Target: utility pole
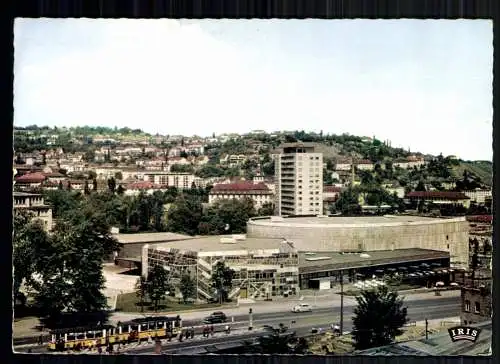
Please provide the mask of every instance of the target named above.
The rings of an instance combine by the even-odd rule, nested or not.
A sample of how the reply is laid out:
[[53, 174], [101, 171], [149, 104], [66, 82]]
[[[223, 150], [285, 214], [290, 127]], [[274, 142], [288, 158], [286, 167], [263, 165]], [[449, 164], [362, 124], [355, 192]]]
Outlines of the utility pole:
[[250, 332], [253, 328], [253, 313], [252, 308], [249, 308], [249, 326], [248, 328]]
[[340, 296], [341, 294], [340, 301], [340, 335], [342, 335], [344, 331], [343, 330], [343, 318], [344, 300], [343, 281], [344, 280], [343, 276], [343, 272], [341, 269], [340, 274], [340, 279], [341, 291]]
[[428, 321], [426, 317], [425, 322], [425, 337], [427, 341], [428, 339]]

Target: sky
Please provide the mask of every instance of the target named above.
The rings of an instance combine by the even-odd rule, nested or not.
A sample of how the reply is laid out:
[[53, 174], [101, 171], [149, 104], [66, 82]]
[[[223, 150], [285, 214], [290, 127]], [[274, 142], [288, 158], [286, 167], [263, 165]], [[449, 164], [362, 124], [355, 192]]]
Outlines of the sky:
[[139, 128], [152, 134], [198, 136], [227, 133], [244, 133], [254, 130], [298, 130], [375, 137], [412, 151], [432, 154], [455, 155], [467, 160], [492, 160], [492, 77], [493, 45], [492, 22], [487, 20], [209, 20], [69, 19], [16, 19], [14, 31], [14, 125], [80, 126], [84, 125]]

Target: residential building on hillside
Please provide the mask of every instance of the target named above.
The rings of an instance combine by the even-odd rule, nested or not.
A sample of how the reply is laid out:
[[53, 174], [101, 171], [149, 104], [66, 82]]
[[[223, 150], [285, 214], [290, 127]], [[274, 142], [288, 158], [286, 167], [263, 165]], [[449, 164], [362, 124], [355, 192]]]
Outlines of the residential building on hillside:
[[463, 191], [464, 194], [470, 198], [471, 202], [474, 202], [480, 204], [491, 204], [492, 200], [492, 193], [491, 189], [475, 189], [477, 190]]
[[421, 201], [427, 202], [431, 202], [438, 205], [454, 205], [458, 206], [460, 205], [466, 208], [468, 208], [470, 204], [470, 198], [461, 192], [445, 191], [414, 191], [406, 194], [404, 198], [411, 202], [415, 202], [419, 203]]
[[374, 165], [371, 161], [367, 160], [360, 160], [356, 162], [356, 168], [359, 170], [367, 171], [371, 171], [374, 169]]
[[38, 194], [19, 192], [13, 192], [13, 200], [14, 213], [17, 213], [23, 210], [26, 210], [30, 212], [34, 215], [34, 219], [40, 219], [43, 223], [44, 226], [47, 231], [51, 231], [53, 222], [52, 219], [52, 210], [50, 206], [45, 204], [42, 194]]
[[296, 216], [305, 215], [318, 215], [323, 214], [323, 157], [322, 153], [315, 153], [314, 143], [290, 143], [282, 145], [282, 153], [275, 156], [276, 215], [281, 216], [292, 215]]
[[351, 171], [352, 167], [352, 161], [349, 159], [340, 159], [336, 161], [335, 166], [335, 170], [338, 171]]
[[15, 186], [24, 189], [36, 188], [41, 187], [43, 182], [47, 180], [47, 178], [43, 173], [39, 172], [36, 172], [32, 173], [28, 173], [15, 178]]
[[241, 199], [248, 198], [252, 200], [256, 209], [261, 208], [264, 204], [273, 202], [273, 195], [269, 188], [263, 183], [254, 183], [246, 181], [242, 182], [223, 184], [218, 184], [214, 185], [209, 194], [209, 205], [217, 201], [217, 200], [232, 199]]
[[325, 185], [323, 187], [323, 192], [322, 196], [323, 200], [324, 210], [323, 214], [328, 215], [331, 207], [338, 199], [342, 190], [342, 188], [337, 186]]
[[166, 187], [175, 187], [179, 189], [190, 189], [196, 177], [192, 174], [186, 173], [174, 173], [162, 171], [141, 171], [137, 173], [137, 177], [139, 180], [151, 182], [154, 184], [159, 185]]

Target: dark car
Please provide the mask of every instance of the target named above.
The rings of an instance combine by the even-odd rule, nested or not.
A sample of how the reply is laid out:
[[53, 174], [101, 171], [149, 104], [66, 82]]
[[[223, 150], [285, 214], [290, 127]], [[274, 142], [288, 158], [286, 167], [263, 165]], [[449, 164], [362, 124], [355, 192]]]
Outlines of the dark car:
[[212, 324], [219, 323], [223, 323], [227, 321], [227, 319], [226, 315], [222, 312], [218, 311], [220, 312], [214, 312], [209, 316], [204, 319], [204, 323], [208, 323]]

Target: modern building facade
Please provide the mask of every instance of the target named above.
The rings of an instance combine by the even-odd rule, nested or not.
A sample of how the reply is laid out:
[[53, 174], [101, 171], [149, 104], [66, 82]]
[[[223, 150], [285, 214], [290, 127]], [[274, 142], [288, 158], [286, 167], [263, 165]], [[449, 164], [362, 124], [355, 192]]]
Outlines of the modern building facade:
[[42, 194], [27, 193], [21, 192], [13, 192], [13, 196], [14, 202], [13, 206], [14, 208], [14, 213], [18, 213], [19, 211], [26, 210], [34, 215], [34, 219], [38, 219], [42, 221], [46, 231], [52, 230], [53, 221], [52, 216], [52, 210], [50, 206], [45, 204]]
[[437, 218], [403, 215], [344, 217], [340, 216], [296, 217], [258, 217], [250, 219], [247, 224], [247, 233], [249, 237], [284, 238], [292, 242], [299, 251], [312, 252], [359, 252], [416, 248], [437, 250], [449, 253], [452, 266], [458, 268], [467, 268], [469, 259], [469, 224], [464, 217], [446, 218]]
[[282, 152], [275, 156], [276, 210], [276, 215], [283, 216], [318, 215], [323, 213], [323, 158], [322, 153], [316, 153], [314, 147], [314, 143], [289, 143], [282, 146]]
[[256, 239], [248, 238], [244, 235], [234, 235], [230, 236], [211, 236], [161, 244], [153, 246], [147, 245], [143, 247], [142, 260], [142, 275], [147, 275], [153, 265], [162, 265], [169, 273], [169, 280], [175, 285], [179, 283], [183, 274], [188, 274], [196, 281], [198, 299], [211, 299], [217, 296], [211, 286], [211, 279], [214, 267], [218, 262], [223, 261], [225, 265], [234, 271], [233, 286], [229, 294], [229, 298], [239, 297], [244, 298], [261, 299], [284, 294], [293, 295], [299, 292], [298, 271], [298, 253], [292, 244], [282, 239], [274, 239], [262, 238]]

